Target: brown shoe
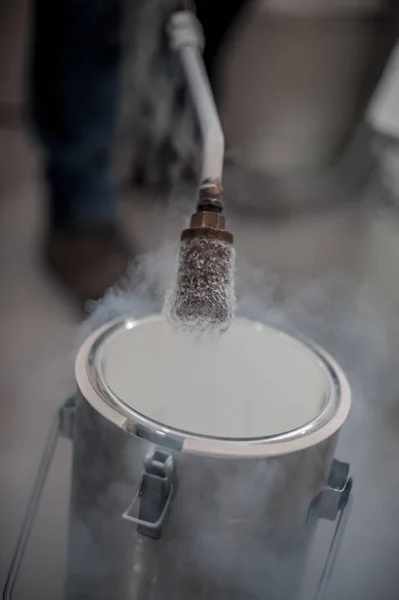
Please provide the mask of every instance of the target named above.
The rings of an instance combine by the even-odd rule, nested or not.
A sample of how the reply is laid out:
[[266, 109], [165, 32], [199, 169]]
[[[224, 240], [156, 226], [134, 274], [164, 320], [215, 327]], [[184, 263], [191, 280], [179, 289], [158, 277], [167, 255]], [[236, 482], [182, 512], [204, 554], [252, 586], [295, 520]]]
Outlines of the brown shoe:
[[102, 227], [104, 228], [72, 231], [55, 230], [50, 232], [45, 252], [46, 262], [59, 281], [66, 286], [83, 307], [88, 300], [96, 300], [102, 297], [106, 291], [120, 280], [126, 272], [130, 256], [127, 245], [115, 227]]

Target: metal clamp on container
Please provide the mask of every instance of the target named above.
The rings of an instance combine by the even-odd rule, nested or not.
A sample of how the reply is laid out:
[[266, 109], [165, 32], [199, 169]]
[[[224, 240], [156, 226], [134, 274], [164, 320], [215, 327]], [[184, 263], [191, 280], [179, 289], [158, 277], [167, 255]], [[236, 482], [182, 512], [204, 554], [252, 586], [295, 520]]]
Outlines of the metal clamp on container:
[[[122, 516], [125, 520], [138, 525], [137, 530], [141, 535], [155, 539], [160, 539], [162, 532], [162, 528], [172, 499], [174, 487], [173, 483], [175, 474], [174, 469], [173, 456], [159, 449], [158, 449], [145, 459], [144, 472], [140, 484], [132, 502]], [[139, 503], [139, 510], [138, 517], [133, 516], [132, 513], [136, 508]]]

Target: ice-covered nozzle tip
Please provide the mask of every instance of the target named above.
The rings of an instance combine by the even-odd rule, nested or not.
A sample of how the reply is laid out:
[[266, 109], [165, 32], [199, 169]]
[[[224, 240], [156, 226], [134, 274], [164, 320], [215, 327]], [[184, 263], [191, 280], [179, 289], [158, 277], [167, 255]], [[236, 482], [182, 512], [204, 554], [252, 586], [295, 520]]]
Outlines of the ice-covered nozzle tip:
[[231, 323], [235, 306], [234, 278], [235, 264], [235, 253], [232, 234], [223, 230], [204, 227], [187, 229], [183, 232], [178, 257], [175, 283], [168, 292], [165, 299], [164, 312], [170, 324], [176, 329], [201, 333], [210, 332], [221, 333], [228, 329]]

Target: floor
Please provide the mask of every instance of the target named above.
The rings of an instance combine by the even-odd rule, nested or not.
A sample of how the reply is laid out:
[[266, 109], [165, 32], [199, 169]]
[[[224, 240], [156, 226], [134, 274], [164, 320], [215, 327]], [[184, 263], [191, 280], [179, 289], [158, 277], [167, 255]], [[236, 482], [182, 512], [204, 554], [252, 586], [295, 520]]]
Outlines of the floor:
[[[375, 204], [347, 202], [309, 214], [300, 213], [289, 218], [269, 220], [232, 214], [230, 224], [235, 234], [240, 265], [238, 285], [243, 309], [247, 314], [279, 324], [294, 326], [314, 337], [335, 354], [349, 374], [354, 390], [354, 404], [350, 420], [342, 435], [338, 456], [350, 462], [355, 481], [355, 504], [327, 598], [397, 599], [399, 536], [395, 523], [399, 496], [397, 469], [399, 429], [397, 366], [392, 360], [398, 347], [399, 283], [399, 220], [395, 212], [380, 205], [378, 191], [371, 195]], [[0, 336], [2, 343], [0, 367], [0, 585], [4, 580], [51, 418], [63, 399], [74, 391], [73, 360], [82, 327], [78, 314], [69, 300], [45, 272], [40, 262], [40, 246], [44, 224], [44, 196], [38, 153], [23, 126], [5, 121], [0, 130], [0, 245]], [[62, 441], [53, 466], [15, 594], [17, 600], [40, 598], [60, 599], [63, 584], [71, 450], [69, 441]], [[167, 205], [135, 197], [126, 197], [122, 209], [128, 229], [143, 251], [153, 253], [143, 264], [148, 273], [165, 277], [165, 265], [170, 265], [171, 249], [189, 209], [176, 196]], [[23, 78], [21, 64], [27, 36], [15, 37], [14, 70], [9, 59], [1, 63], [0, 82], [1, 103], [19, 103]], [[306, 584], [311, 591], [332, 531], [323, 524], [317, 538]], [[7, 23], [18, 23], [27, 5], [18, 15], [8, 1]]]

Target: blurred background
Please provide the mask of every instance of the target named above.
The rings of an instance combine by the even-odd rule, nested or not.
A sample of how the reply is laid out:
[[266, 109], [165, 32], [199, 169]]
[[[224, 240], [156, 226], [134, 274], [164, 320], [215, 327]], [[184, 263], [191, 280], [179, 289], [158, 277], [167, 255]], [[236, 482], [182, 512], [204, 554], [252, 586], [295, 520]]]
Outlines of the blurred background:
[[[343, 443], [341, 459], [350, 460], [356, 480], [356, 503], [334, 576], [330, 595], [368, 600], [397, 598], [399, 534], [395, 529], [395, 506], [399, 506], [399, 481], [396, 468], [399, 430], [396, 383], [399, 310], [399, 49], [395, 49], [399, 25], [397, 7], [382, 0], [264, 0], [220, 2], [200, 0], [195, 5], [207, 39], [205, 58], [226, 135], [225, 201], [238, 255], [276, 305], [295, 290], [322, 290], [326, 278], [332, 286], [316, 295], [320, 303], [345, 338], [341, 317], [367, 299], [378, 322], [378, 334], [356, 330], [355, 354], [369, 344], [368, 360], [354, 369], [369, 391], [364, 405], [373, 410], [356, 421]], [[55, 410], [74, 389], [73, 360], [87, 299], [97, 298], [118, 279], [132, 259], [176, 241], [193, 208], [199, 156], [198, 134], [182, 79], [164, 40], [165, 18], [182, 3], [167, 0], [97, 1], [2, 0], [0, 7], [0, 315], [0, 583], [4, 581], [48, 427]], [[64, 440], [55, 460], [16, 592], [16, 599], [60, 598], [63, 585], [71, 448]], [[318, 337], [334, 353], [333, 322]], [[321, 567], [317, 551], [309, 577]], [[339, 309], [331, 309], [337, 296]], [[344, 342], [337, 341], [338, 355]]]

